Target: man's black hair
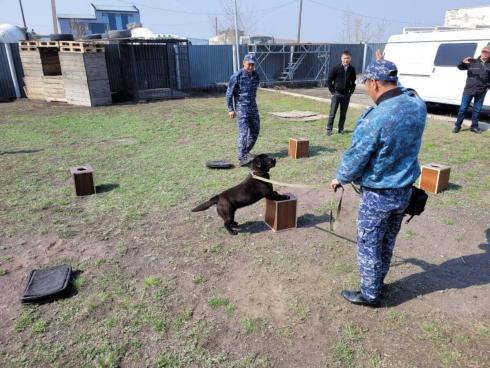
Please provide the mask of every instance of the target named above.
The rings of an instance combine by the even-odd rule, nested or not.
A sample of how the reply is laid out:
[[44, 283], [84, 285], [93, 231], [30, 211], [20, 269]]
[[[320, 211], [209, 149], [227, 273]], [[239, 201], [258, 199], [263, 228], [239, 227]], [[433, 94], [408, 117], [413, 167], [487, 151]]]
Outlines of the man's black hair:
[[342, 55], [345, 55], [352, 56], [352, 53], [348, 50], [344, 50], [342, 53]]

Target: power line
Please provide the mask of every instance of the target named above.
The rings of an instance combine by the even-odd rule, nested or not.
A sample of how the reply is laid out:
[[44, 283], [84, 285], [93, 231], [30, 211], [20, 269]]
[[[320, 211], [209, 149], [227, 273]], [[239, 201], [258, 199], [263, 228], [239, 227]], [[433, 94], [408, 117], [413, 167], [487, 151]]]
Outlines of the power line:
[[395, 23], [406, 24], [427, 25], [427, 24], [422, 23], [418, 22], [410, 21], [395, 19], [376, 17], [358, 13], [345, 9], [343, 9], [331, 6], [317, 0], [306, 0], [308, 1], [315, 4], [328, 8], [328, 9], [340, 12], [347, 13], [358, 16], [364, 18], [374, 19], [383, 21], [387, 21]]
[[[220, 16], [227, 15], [226, 13], [218, 12], [213, 13], [205, 12], [199, 12], [183, 10], [178, 10], [174, 9], [157, 7], [140, 3], [136, 3], [128, 1], [122, 0], [116, 0], [119, 2], [127, 4], [134, 5], [145, 8], [149, 8], [149, 9], [178, 14], [195, 15], [216, 16]], [[291, 4], [297, 2], [297, 0], [290, 0], [278, 5], [266, 8], [263, 8], [250, 11], [249, 13], [254, 13], [272, 11], [278, 10]]]

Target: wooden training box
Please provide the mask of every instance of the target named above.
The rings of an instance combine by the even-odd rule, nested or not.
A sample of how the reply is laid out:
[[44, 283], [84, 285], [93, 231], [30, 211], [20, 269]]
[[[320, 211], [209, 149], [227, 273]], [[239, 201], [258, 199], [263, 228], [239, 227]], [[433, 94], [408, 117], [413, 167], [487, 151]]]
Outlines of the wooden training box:
[[305, 157], [309, 157], [309, 141], [303, 138], [289, 138], [289, 156], [293, 159], [297, 159]]
[[448, 188], [449, 183], [450, 171], [450, 167], [448, 166], [435, 163], [431, 163], [422, 166], [419, 187], [424, 190], [428, 192], [435, 193], [439, 193]]
[[265, 206], [264, 222], [275, 232], [289, 229], [297, 227], [297, 198], [293, 195], [295, 194], [287, 193], [285, 194], [289, 196], [289, 199], [280, 201], [275, 201], [266, 199]]
[[89, 165], [80, 166], [69, 168], [72, 175], [75, 191], [77, 196], [83, 196], [88, 195], [95, 194], [95, 186], [93, 176], [93, 168]]

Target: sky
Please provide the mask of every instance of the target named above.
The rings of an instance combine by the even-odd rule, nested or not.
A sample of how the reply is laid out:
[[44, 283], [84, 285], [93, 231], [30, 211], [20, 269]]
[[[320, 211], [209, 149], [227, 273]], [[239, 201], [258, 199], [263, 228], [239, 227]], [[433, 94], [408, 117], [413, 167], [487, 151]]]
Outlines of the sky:
[[[305, 42], [342, 42], [345, 29], [346, 17], [352, 19], [362, 17], [363, 24], [368, 27], [382, 26], [383, 31], [380, 39], [371, 41], [385, 42], [390, 35], [400, 33], [404, 27], [415, 26], [437, 26], [443, 24], [445, 11], [449, 9], [490, 5], [488, 1], [476, 0], [408, 0], [404, 1], [390, 0], [303, 0], [303, 10], [301, 38]], [[139, 8], [142, 23], [156, 33], [174, 34], [185, 37], [202, 38], [212, 37], [216, 31], [214, 27], [216, 16], [221, 27], [229, 24], [229, 18], [226, 14], [226, 3], [232, 0], [167, 0], [163, 1], [153, 0], [92, 0], [95, 4], [112, 5], [126, 5], [133, 4]], [[298, 22], [299, 0], [237, 0], [241, 9], [240, 14], [249, 34], [262, 34], [284, 39], [296, 39]], [[27, 26], [42, 34], [52, 34], [51, 0], [22, 0]], [[0, 24], [5, 23], [23, 25], [18, 0], [0, 0]], [[82, 14], [91, 14], [90, 1], [82, 0], [56, 0], [57, 13]]]

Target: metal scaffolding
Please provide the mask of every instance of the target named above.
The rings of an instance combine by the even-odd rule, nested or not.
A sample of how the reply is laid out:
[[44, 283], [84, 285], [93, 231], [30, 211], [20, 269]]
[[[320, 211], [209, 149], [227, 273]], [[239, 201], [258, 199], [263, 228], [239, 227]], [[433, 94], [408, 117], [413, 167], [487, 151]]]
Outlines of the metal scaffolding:
[[261, 44], [248, 46], [248, 51], [255, 54], [257, 61], [256, 68], [261, 78], [261, 84], [265, 86], [270, 86], [279, 84], [311, 82], [324, 83], [328, 76], [330, 61], [330, 44], [292, 43], [290, 44]]

